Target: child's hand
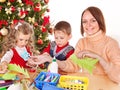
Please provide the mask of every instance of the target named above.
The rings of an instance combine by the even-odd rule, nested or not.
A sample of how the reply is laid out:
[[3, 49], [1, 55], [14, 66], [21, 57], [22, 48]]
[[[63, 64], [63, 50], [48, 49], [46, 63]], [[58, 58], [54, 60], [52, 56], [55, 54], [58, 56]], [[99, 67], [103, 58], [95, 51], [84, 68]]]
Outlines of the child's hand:
[[52, 57], [48, 54], [44, 54], [46, 53], [43, 54], [38, 56], [31, 56], [31, 58], [35, 61], [32, 63], [37, 64], [39, 64], [37, 65], [42, 64], [46, 62], [51, 62], [52, 61]]
[[5, 61], [1, 63], [0, 66], [0, 73], [6, 73], [7, 71], [8, 65], [7, 67], [8, 63]]
[[34, 60], [33, 60], [30, 58], [29, 58], [26, 64], [27, 66], [31, 67], [35, 67], [36, 65], [35, 63], [34, 65]]

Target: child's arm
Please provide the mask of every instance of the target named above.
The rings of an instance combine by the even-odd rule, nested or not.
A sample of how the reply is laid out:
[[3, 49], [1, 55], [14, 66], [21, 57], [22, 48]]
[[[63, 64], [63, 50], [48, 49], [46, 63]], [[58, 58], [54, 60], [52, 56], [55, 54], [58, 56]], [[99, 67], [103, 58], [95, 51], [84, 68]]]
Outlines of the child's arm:
[[4, 61], [0, 63], [0, 73], [5, 73], [7, 70], [8, 66], [8, 62], [6, 61]]
[[33, 61], [30, 57], [27, 61], [26, 65], [30, 67], [35, 67], [37, 65], [35, 64], [34, 63], [34, 59]]
[[42, 64], [46, 62], [51, 62], [52, 61], [52, 57], [47, 53], [44, 53], [38, 56], [31, 56], [31, 60], [32, 59], [34, 64], [38, 65]]

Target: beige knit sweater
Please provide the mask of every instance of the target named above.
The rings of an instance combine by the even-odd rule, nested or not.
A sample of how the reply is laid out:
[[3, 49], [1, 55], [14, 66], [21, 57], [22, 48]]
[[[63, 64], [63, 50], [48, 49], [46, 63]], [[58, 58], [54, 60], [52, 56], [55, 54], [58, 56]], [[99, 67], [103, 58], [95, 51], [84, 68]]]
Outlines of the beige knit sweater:
[[[93, 74], [106, 75], [113, 81], [119, 83], [120, 83], [120, 50], [119, 45], [116, 40], [112, 39], [111, 37], [107, 36], [103, 33], [101, 31], [99, 32], [93, 36], [87, 37], [89, 36], [79, 39], [79, 40], [76, 45], [75, 49], [75, 53], [76, 55], [79, 51], [84, 50], [89, 50], [96, 53], [106, 60], [107, 64], [108, 65], [103, 66], [98, 63], [97, 62], [96, 67], [93, 71]], [[63, 71], [68, 72], [77, 72], [81, 69], [79, 67], [70, 60], [70, 58], [67, 58], [69, 59], [65, 61], [65, 68], [62, 68]], [[84, 69], [83, 72], [83, 73], [87, 73]]]

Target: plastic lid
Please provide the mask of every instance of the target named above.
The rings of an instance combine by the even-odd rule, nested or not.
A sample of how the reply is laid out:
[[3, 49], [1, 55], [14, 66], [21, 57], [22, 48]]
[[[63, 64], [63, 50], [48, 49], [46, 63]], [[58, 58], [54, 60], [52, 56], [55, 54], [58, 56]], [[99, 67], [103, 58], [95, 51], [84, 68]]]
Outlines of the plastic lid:
[[56, 62], [56, 59], [53, 59], [53, 62]]
[[54, 57], [52, 61], [55, 62], [56, 62], [56, 58]]

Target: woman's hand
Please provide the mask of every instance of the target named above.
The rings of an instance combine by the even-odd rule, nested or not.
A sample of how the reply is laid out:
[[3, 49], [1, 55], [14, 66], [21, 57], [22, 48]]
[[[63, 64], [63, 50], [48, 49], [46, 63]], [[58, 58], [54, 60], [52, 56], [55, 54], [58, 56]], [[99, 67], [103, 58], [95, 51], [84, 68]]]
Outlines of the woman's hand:
[[88, 57], [96, 59], [98, 59], [101, 65], [104, 67], [108, 64], [107, 63], [104, 58], [97, 54], [93, 52], [86, 50], [82, 50], [84, 51], [80, 51], [77, 55], [77, 57], [81, 59], [81, 58]]
[[99, 59], [100, 56], [97, 54], [93, 52], [86, 50], [82, 50], [84, 51], [80, 51], [77, 55], [77, 57], [81, 59], [81, 58], [88, 57]]

